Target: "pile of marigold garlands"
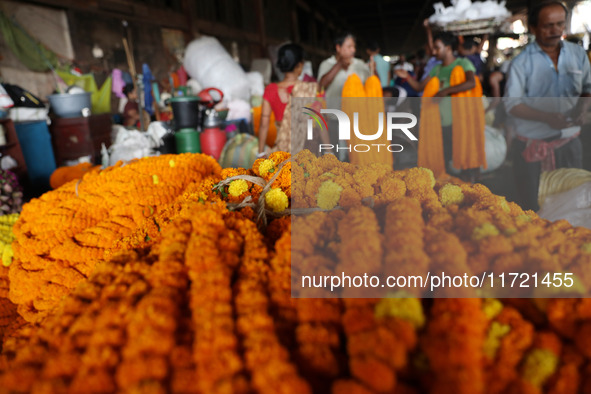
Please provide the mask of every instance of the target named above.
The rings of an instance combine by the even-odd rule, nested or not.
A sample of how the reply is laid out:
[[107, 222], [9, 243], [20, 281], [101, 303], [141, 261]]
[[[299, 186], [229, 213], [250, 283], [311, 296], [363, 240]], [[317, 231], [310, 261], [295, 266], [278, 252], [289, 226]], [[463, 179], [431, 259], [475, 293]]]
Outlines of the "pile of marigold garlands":
[[[572, 227], [565, 222], [549, 223], [477, 185], [436, 182], [429, 170], [417, 168], [398, 172], [377, 164], [358, 168], [327, 155], [318, 159], [305, 150], [296, 157], [280, 152], [255, 162], [252, 169], [220, 169], [213, 159], [197, 154], [151, 158], [90, 173], [26, 205], [15, 227], [14, 259], [9, 268], [10, 295], [21, 316], [5, 331], [0, 360], [0, 388], [7, 392], [25, 392], [326, 393], [566, 393], [591, 392], [591, 299], [365, 298], [291, 298], [291, 257], [311, 256], [332, 235], [357, 232], [364, 247], [354, 250], [346, 245], [327, 245], [338, 257], [337, 267], [322, 263], [322, 256], [309, 266], [325, 274], [356, 268], [357, 260], [371, 261], [372, 272], [386, 273], [389, 266], [412, 260], [420, 270], [444, 264], [474, 272], [532, 261], [545, 267], [572, 271], [583, 278], [591, 261], [591, 231]], [[309, 236], [292, 240], [292, 226], [306, 226]], [[310, 214], [293, 217], [284, 214], [308, 209]], [[409, 235], [385, 242], [391, 234]]]

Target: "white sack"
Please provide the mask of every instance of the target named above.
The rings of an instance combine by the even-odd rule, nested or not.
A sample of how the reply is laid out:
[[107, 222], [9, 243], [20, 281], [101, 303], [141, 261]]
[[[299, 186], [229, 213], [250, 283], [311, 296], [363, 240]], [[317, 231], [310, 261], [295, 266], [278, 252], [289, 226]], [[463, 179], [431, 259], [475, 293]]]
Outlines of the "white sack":
[[250, 85], [246, 74], [215, 37], [203, 36], [191, 42], [186, 49], [184, 60], [184, 66], [188, 74], [198, 82], [201, 86], [210, 87], [215, 87], [221, 90], [228, 99], [242, 99], [246, 101], [250, 101]]
[[544, 201], [543, 205], [538, 213], [540, 217], [553, 221], [563, 219], [567, 220], [571, 225], [585, 227], [591, 229], [591, 182], [587, 182], [573, 189], [560, 193], [547, 196]]

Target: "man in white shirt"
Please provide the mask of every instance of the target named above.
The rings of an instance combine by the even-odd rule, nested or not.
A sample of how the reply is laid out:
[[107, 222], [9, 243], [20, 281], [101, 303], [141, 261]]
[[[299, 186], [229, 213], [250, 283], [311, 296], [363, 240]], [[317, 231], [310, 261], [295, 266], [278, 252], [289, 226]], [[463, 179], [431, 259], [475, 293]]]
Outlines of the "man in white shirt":
[[406, 56], [402, 54], [399, 56], [399, 60], [395, 63], [394, 70], [397, 70], [402, 69], [407, 71], [408, 72], [414, 72], [414, 66], [406, 60]]

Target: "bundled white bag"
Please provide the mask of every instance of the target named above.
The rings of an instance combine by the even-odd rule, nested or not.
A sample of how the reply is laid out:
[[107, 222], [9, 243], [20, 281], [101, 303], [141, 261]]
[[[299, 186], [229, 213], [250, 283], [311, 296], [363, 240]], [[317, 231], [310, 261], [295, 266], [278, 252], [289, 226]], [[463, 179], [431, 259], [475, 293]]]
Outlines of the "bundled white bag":
[[252, 96], [263, 96], [265, 88], [265, 85], [263, 77], [261, 73], [257, 71], [253, 71], [246, 74], [250, 85], [250, 92]]
[[482, 171], [484, 173], [496, 170], [502, 165], [506, 157], [507, 151], [507, 144], [504, 136], [501, 131], [486, 124], [485, 129], [485, 151], [487, 163], [487, 169]]
[[540, 217], [553, 221], [564, 219], [574, 226], [581, 226], [591, 229], [591, 182], [587, 182], [577, 187], [561, 193], [546, 196], [543, 205], [538, 213]]
[[221, 89], [226, 99], [241, 99], [248, 102], [250, 99], [250, 84], [245, 72], [242, 69], [219, 42], [215, 37], [204, 36], [191, 42], [186, 49], [184, 60], [184, 66], [188, 74], [198, 82], [202, 87], [213, 87]]
[[118, 125], [113, 126], [113, 133], [115, 137], [113, 144], [107, 149], [102, 149], [102, 162], [104, 167], [114, 165], [120, 160], [126, 162], [135, 159], [151, 156], [155, 156], [159, 154], [155, 149], [163, 144], [161, 136], [167, 131], [157, 122], [153, 122], [146, 132], [141, 132], [138, 130], [130, 130]]
[[476, 20], [494, 18], [498, 20], [502, 20], [511, 16], [511, 12], [505, 7], [505, 2], [498, 3], [497, 1], [491, 0], [473, 3], [469, 0], [452, 0], [452, 5], [446, 8], [441, 1], [433, 5], [435, 12], [429, 19], [430, 23], [442, 25], [457, 21]]

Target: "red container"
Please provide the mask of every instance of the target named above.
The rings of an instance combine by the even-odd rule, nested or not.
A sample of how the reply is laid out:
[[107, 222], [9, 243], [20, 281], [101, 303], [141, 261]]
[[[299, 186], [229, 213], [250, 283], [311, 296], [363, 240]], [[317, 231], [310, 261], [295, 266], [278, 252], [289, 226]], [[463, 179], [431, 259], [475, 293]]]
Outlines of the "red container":
[[218, 160], [220, 156], [227, 139], [226, 137], [226, 133], [218, 127], [213, 127], [204, 129], [200, 136], [201, 150], [202, 153], [207, 154], [213, 157]]

